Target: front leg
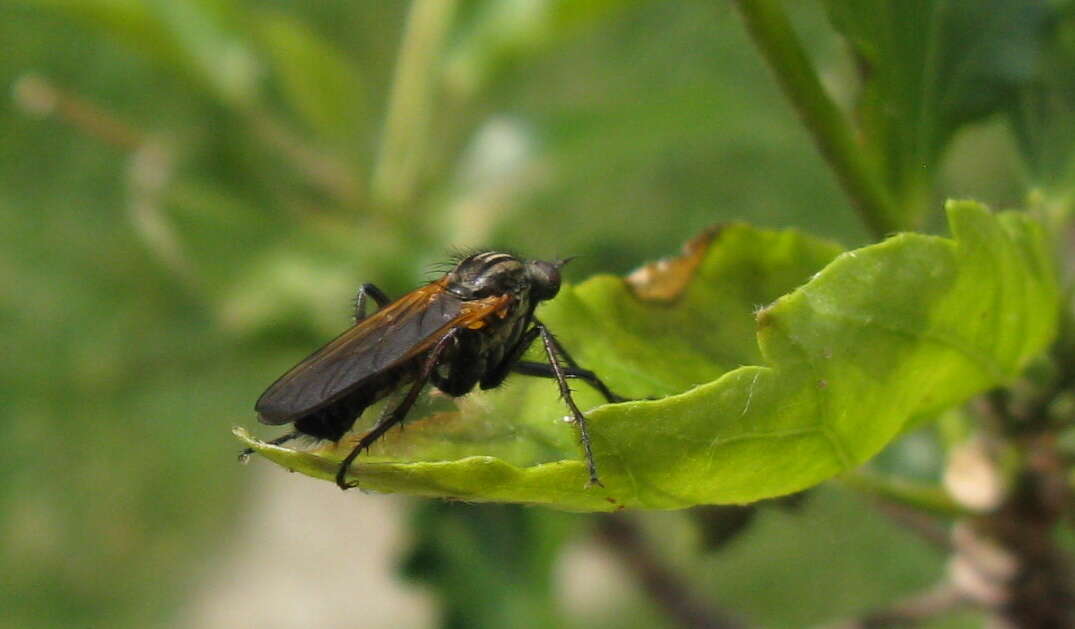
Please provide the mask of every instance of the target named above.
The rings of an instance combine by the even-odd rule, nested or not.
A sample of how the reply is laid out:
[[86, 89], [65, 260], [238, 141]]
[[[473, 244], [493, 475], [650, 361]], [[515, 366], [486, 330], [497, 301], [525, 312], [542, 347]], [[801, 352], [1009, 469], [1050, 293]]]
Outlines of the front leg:
[[372, 297], [381, 309], [391, 302], [387, 295], [372, 283], [366, 283], [361, 286], [356, 295], [354, 302], [354, 320], [356, 324], [366, 318], [366, 305], [367, 297]]
[[578, 425], [580, 430], [580, 438], [586, 457], [589, 474], [589, 484], [603, 486], [598, 477], [592, 451], [591, 444], [585, 417], [574, 401], [562, 367], [559, 362], [555, 341], [545, 326], [539, 323], [535, 323], [535, 327], [541, 336], [546, 354], [559, 386], [561, 396], [569, 408], [575, 421]]
[[[627, 401], [630, 399], [612, 392], [594, 372], [583, 368], [579, 365], [562, 345], [554, 335], [548, 333], [549, 340], [558, 354], [568, 363], [569, 367], [561, 369], [565, 377], [582, 379], [601, 393], [609, 403], [615, 403]], [[534, 339], [530, 338], [526, 342], [526, 346], [519, 351], [508, 367], [518, 373], [540, 377], [555, 378], [556, 376], [550, 365], [519, 360], [525, 350]], [[535, 332], [538, 327], [548, 330], [541, 321], [534, 317], [535, 327], [528, 332]]]
[[[540, 329], [548, 329], [535, 318], [535, 327], [528, 329], [499, 365], [482, 379], [481, 384], [483, 389], [497, 388], [511, 372], [537, 377], [556, 378], [556, 373], [550, 364], [519, 360], [541, 333]], [[609, 403], [620, 403], [630, 399], [612, 392], [594, 372], [580, 367], [550, 332], [549, 338], [555, 350], [570, 366], [561, 368], [564, 377], [582, 379], [602, 394]]]
[[[556, 337], [550, 333], [549, 336], [554, 347], [559, 354], [570, 367], [579, 368], [578, 364], [562, 345]], [[535, 317], [532, 318], [536, 326], [545, 327], [543, 323]]]

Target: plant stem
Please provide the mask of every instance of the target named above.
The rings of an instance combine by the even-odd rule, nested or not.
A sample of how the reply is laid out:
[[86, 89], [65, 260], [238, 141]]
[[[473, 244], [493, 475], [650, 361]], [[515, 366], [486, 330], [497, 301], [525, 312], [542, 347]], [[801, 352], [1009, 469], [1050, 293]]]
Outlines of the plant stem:
[[839, 480], [849, 487], [876, 498], [883, 499], [896, 504], [904, 505], [920, 513], [949, 518], [970, 515], [968, 511], [950, 498], [941, 487], [913, 483], [904, 479], [889, 477], [859, 469], [844, 474]]
[[421, 170], [433, 108], [435, 68], [439, 60], [443, 41], [454, 16], [457, 0], [414, 0], [409, 13], [391, 90], [382, 140], [373, 173], [372, 190], [377, 201], [399, 207], [411, 201], [416, 192], [416, 186]]
[[42, 117], [51, 116], [81, 132], [110, 146], [126, 151], [135, 151], [146, 142], [147, 133], [124, 120], [104, 107], [57, 85], [46, 77], [33, 73], [29, 73], [19, 78], [12, 87], [15, 104], [28, 114]]
[[822, 86], [816, 71], [795, 34], [778, 0], [737, 0], [736, 4], [755, 43], [773, 71], [786, 95], [795, 107], [822, 154], [832, 168], [866, 227], [878, 238], [908, 227], [883, 181], [875, 164], [871, 163], [858, 143], [849, 121]]
[[996, 512], [971, 521], [971, 533], [997, 545], [1012, 558], [1017, 569], [1015, 576], [1006, 583], [1003, 597], [992, 609], [994, 619], [1002, 626], [1033, 627], [1071, 627], [1075, 621], [1075, 586], [1069, 557], [1055, 541], [1055, 529], [1070, 516], [1071, 508], [1071, 495], [1066, 483], [1066, 466], [1051, 430], [1021, 436], [1017, 441], [1025, 462], [1023, 470], [1007, 500]]
[[1063, 335], [1052, 351], [1060, 372], [1049, 389], [1025, 404], [1019, 404], [1007, 390], [992, 391], [979, 406], [983, 419], [980, 426], [996, 440], [1004, 440], [1018, 452], [1021, 466], [1004, 501], [997, 509], [966, 521], [964, 543], [957, 545], [957, 552], [968, 557], [967, 566], [986, 566], [975, 557], [974, 548], [985, 548], [988, 556], [1004, 556], [1012, 567], [1009, 574], [996, 575], [983, 568], [974, 580], [990, 584], [981, 591], [993, 594], [978, 601], [991, 612], [992, 620], [999, 626], [1034, 627], [1075, 626], [1075, 573], [1071, 570], [1071, 557], [1056, 540], [1056, 530], [1070, 519], [1075, 507], [1075, 497], [1067, 484], [1070, 461], [1059, 444], [1061, 428], [1050, 415], [1050, 403], [1073, 388], [1075, 367]]

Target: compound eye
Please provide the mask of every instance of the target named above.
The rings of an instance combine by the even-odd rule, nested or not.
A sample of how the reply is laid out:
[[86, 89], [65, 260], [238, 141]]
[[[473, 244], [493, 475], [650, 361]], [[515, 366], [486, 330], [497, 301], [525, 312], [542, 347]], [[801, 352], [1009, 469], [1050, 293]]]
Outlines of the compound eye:
[[540, 301], [551, 299], [558, 293], [561, 284], [560, 263], [536, 260], [529, 263], [528, 268], [528, 273], [531, 279], [532, 293], [535, 300]]

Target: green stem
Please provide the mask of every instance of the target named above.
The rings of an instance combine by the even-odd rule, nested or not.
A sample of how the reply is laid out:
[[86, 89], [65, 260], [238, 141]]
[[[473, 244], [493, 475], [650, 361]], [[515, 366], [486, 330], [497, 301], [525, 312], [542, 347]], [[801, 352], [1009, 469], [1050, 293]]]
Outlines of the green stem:
[[445, 36], [454, 16], [457, 0], [415, 0], [409, 13], [390, 95], [382, 140], [373, 173], [372, 190], [376, 200], [386, 204], [400, 207], [413, 201], [426, 149], [433, 108], [435, 73]]
[[858, 491], [893, 502], [911, 507], [920, 512], [928, 513], [946, 518], [953, 518], [971, 515], [968, 511], [956, 503], [941, 488], [909, 482], [903, 479], [889, 477], [859, 469], [849, 472], [838, 478], [843, 484]]
[[773, 71], [786, 95], [797, 110], [823, 156], [827, 160], [867, 228], [878, 238], [907, 227], [882, 179], [857, 142], [849, 121], [824, 89], [812, 64], [794, 32], [778, 0], [737, 0], [737, 5], [752, 38]]

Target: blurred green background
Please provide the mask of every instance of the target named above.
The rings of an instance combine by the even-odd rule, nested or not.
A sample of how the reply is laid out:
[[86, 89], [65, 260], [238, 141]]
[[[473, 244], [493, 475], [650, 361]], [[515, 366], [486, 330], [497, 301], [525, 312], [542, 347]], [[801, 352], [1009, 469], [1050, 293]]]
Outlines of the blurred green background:
[[[507, 246], [534, 257], [580, 255], [567, 272], [570, 281], [598, 272], [622, 273], [677, 248], [706, 225], [735, 219], [772, 227], [797, 227], [856, 247], [869, 238], [748, 39], [731, 3], [519, 0], [395, 2], [200, 0], [0, 0], [0, 82], [8, 91], [0, 112], [0, 322], [3, 326], [2, 431], [0, 627], [359, 627], [502, 626], [647, 627], [673, 625], [631, 578], [586, 517], [517, 507], [450, 505], [339, 491], [263, 464], [237, 465], [232, 425], [254, 426], [253, 401], [274, 377], [348, 324], [353, 290], [368, 280], [396, 295], [425, 281], [428, 267], [455, 246]], [[718, 551], [705, 551], [704, 532], [690, 512], [639, 515], [658, 552], [714, 603], [772, 628], [828, 622], [891, 601], [931, 583], [942, 569], [942, 556], [841, 487], [824, 487], [795, 509], [762, 509], [748, 531]], [[946, 159], [940, 195], [974, 196], [1001, 207], [1021, 200], [1009, 135], [988, 119], [962, 132]], [[795, 24], [833, 94], [851, 96], [853, 65], [818, 5], [790, 3]], [[912, 438], [899, 447], [928, 469], [937, 455]]]

